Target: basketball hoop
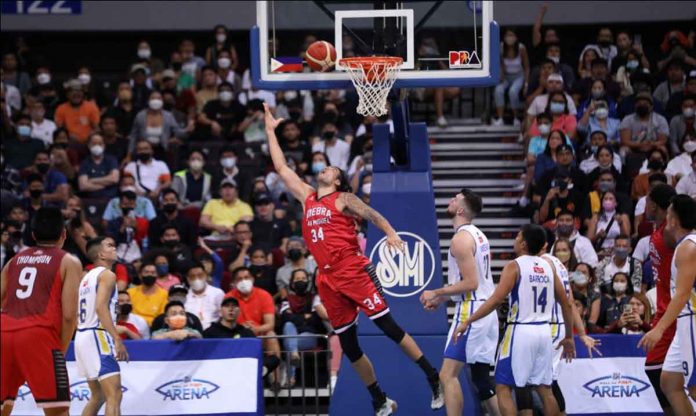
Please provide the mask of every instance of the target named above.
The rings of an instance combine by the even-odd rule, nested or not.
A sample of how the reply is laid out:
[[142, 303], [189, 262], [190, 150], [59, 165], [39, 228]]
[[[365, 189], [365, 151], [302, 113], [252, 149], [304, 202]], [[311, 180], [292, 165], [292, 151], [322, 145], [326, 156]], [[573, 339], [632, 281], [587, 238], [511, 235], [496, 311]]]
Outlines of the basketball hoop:
[[403, 59], [399, 57], [388, 57], [375, 56], [371, 57], [357, 57], [345, 58], [338, 60], [341, 66], [345, 67], [350, 76], [351, 80], [359, 95], [359, 103], [357, 107], [357, 112], [362, 115], [379, 117], [387, 113], [386, 103], [388, 94], [392, 87], [403, 63]]

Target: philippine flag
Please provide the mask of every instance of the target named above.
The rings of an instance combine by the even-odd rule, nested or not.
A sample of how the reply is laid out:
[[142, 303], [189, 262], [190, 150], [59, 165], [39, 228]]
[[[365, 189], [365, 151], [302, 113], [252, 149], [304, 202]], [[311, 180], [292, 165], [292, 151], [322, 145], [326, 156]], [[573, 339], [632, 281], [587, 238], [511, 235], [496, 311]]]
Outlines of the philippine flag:
[[303, 72], [303, 61], [301, 57], [277, 57], [275, 58], [271, 58], [270, 62], [271, 72]]

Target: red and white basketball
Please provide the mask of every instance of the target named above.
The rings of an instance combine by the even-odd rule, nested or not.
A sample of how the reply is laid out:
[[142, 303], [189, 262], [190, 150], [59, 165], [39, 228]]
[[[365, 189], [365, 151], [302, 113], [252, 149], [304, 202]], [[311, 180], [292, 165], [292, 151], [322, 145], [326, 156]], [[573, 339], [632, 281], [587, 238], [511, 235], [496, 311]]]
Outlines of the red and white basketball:
[[307, 63], [313, 70], [323, 72], [331, 70], [334, 68], [337, 55], [334, 46], [330, 43], [326, 41], [316, 41], [309, 46], [305, 55]]

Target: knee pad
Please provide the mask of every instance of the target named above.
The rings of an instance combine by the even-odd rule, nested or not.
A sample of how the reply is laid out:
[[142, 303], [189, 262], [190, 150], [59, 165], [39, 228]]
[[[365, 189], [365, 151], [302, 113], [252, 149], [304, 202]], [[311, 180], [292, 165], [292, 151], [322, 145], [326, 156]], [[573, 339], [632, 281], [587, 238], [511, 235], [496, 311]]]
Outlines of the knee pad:
[[403, 339], [406, 333], [394, 320], [390, 313], [387, 314], [372, 321], [379, 327], [382, 332], [396, 343], [399, 344]]
[[483, 363], [475, 363], [470, 365], [472, 382], [476, 387], [478, 391], [479, 400], [484, 401], [489, 399], [495, 395], [495, 386], [490, 375], [490, 365]]
[[358, 342], [357, 331], [356, 325], [351, 325], [349, 328], [339, 334], [338, 335], [340, 343], [344, 353], [351, 363], [355, 362], [362, 357], [363, 353], [360, 347]]
[[518, 411], [526, 410], [533, 410], [533, 405], [532, 388], [528, 386], [526, 387], [515, 387], [515, 395]]
[[559, 408], [561, 412], [565, 412], [565, 402], [563, 394], [559, 386], [557, 381], [554, 380], [552, 384], [552, 391], [555, 398], [558, 404]]

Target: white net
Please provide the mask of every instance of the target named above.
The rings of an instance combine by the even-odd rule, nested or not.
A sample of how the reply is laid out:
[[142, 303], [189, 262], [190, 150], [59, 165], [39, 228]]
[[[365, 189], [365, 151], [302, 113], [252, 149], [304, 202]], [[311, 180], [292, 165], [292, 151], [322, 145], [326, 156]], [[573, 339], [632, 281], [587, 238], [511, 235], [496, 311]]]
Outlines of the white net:
[[387, 97], [394, 83], [402, 65], [404, 59], [397, 57], [357, 57], [353, 58], [345, 58], [340, 60], [340, 65], [345, 67], [350, 76], [352, 82], [358, 93], [359, 101], [357, 112], [362, 115], [379, 117], [387, 113]]

